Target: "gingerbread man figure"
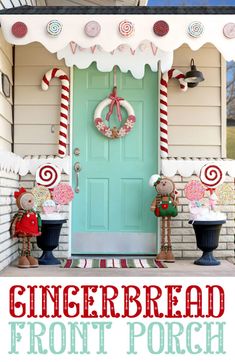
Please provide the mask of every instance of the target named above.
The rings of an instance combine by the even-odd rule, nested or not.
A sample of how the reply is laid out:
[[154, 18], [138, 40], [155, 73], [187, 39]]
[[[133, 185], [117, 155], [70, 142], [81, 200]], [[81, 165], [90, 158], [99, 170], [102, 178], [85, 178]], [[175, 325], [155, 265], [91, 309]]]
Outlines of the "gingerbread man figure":
[[[171, 217], [177, 216], [178, 212], [177, 208], [179, 201], [175, 187], [174, 182], [170, 179], [166, 177], [162, 177], [158, 175], [154, 175], [150, 177], [149, 185], [156, 188], [157, 195], [154, 199], [151, 205], [150, 210], [155, 213], [155, 217], [161, 217], [162, 221], [161, 228], [162, 226], [161, 239], [161, 248], [159, 253], [155, 259], [168, 262], [174, 262], [175, 258], [172, 251], [171, 234]], [[166, 235], [167, 237], [167, 243], [166, 240]], [[167, 235], [165, 234], [167, 230]]]
[[18, 237], [21, 242], [22, 240], [22, 248], [21, 255], [18, 261], [18, 267], [23, 268], [38, 267], [38, 260], [31, 256], [31, 238], [37, 236], [41, 235], [41, 220], [40, 216], [34, 209], [34, 197], [32, 193], [28, 192], [22, 187], [19, 191], [14, 193], [14, 196], [16, 200], [16, 204], [19, 210], [14, 216], [11, 225], [11, 232], [13, 237]]

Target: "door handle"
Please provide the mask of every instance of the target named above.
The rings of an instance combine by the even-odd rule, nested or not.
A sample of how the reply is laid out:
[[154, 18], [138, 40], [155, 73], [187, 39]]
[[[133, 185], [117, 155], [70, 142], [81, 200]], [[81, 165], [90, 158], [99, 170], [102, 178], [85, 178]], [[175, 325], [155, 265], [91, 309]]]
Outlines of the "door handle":
[[76, 176], [75, 192], [78, 193], [80, 192], [79, 183], [79, 174], [81, 170], [81, 166], [80, 166], [79, 162], [76, 162], [74, 165], [74, 169]]

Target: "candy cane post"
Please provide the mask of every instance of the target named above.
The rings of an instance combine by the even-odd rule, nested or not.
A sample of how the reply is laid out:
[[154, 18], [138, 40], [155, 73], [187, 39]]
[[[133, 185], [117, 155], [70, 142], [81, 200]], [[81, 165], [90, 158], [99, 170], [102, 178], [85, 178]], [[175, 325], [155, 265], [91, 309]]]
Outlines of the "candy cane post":
[[167, 72], [164, 73], [161, 78], [160, 85], [160, 154], [162, 158], [164, 158], [168, 157], [168, 92], [167, 94], [168, 87], [168, 83], [171, 78], [175, 78], [179, 80], [181, 90], [186, 91], [188, 87], [187, 88], [187, 84], [184, 80], [185, 76], [183, 73], [176, 69], [172, 69]]
[[41, 86], [44, 91], [48, 90], [51, 79], [55, 78], [59, 78], [61, 81], [62, 86], [61, 89], [61, 95], [60, 118], [59, 141], [58, 150], [58, 154], [60, 157], [64, 157], [66, 153], [66, 146], [68, 130], [68, 122], [69, 100], [69, 90], [70, 86], [69, 79], [65, 72], [62, 70], [57, 68], [53, 68], [47, 72], [44, 76], [42, 80]]

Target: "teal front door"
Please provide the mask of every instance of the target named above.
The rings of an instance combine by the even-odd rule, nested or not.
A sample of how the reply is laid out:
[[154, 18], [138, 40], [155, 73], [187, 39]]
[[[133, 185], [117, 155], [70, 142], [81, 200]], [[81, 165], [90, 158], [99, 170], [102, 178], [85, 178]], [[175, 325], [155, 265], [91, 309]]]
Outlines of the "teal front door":
[[[117, 72], [117, 80], [118, 94], [131, 104], [135, 112], [136, 122], [132, 131], [124, 137], [117, 139], [111, 139], [107, 138], [97, 130], [93, 122], [94, 112], [98, 104], [111, 93], [113, 85], [113, 73], [107, 73], [99, 72], [94, 65], [85, 70], [74, 69], [73, 104], [73, 127], [72, 138], [73, 186], [75, 190], [78, 181], [80, 192], [75, 194], [72, 206], [72, 241], [71, 250], [72, 254], [102, 255], [107, 254], [138, 255], [155, 254], [157, 249], [157, 223], [154, 214], [150, 212], [150, 205], [155, 195], [153, 190], [148, 184], [149, 177], [157, 171], [158, 135], [157, 121], [158, 95], [158, 89], [157, 74], [152, 72], [147, 66], [144, 78], [140, 80], [134, 79], [130, 73]], [[120, 125], [116, 117], [116, 108], [109, 122], [111, 127]], [[77, 177], [73, 167], [76, 162], [80, 163], [81, 170]], [[102, 114], [103, 121], [108, 111], [107, 107]], [[125, 110], [122, 108], [123, 122], [126, 118]], [[75, 154], [75, 149], [79, 149], [79, 155]]]

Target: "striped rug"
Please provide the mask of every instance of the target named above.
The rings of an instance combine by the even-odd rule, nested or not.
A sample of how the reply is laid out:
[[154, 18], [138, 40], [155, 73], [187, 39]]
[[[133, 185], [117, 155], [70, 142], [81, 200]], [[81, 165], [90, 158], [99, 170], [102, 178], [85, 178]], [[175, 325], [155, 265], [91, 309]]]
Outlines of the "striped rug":
[[61, 264], [61, 268], [168, 268], [162, 261], [157, 261], [153, 258], [108, 258], [104, 259], [84, 258], [78, 259], [70, 259], [64, 260]]

